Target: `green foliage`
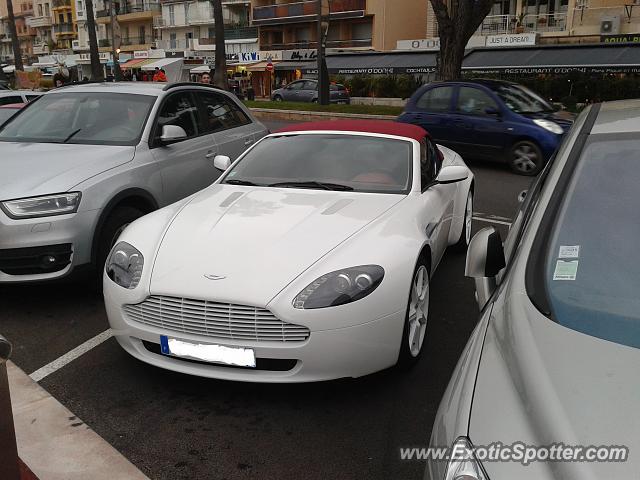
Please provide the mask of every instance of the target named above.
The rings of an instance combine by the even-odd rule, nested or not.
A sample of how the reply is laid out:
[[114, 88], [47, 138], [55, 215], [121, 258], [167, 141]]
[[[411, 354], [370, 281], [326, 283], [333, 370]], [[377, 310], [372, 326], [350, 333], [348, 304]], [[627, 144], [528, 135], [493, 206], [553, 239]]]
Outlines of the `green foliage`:
[[408, 98], [420, 86], [420, 82], [412, 75], [387, 75], [383, 76], [379, 75], [371, 76], [363, 75], [359, 75], [348, 78], [343, 76], [337, 76], [332, 79], [335, 83], [339, 83], [344, 85], [349, 89], [351, 96], [356, 97], [402, 98]]
[[244, 101], [245, 105], [250, 108], [257, 108], [283, 110], [312, 111], [340, 113], [365, 114], [376, 115], [388, 115], [397, 116], [403, 111], [402, 107], [374, 105], [344, 105], [334, 104], [326, 106], [319, 105], [315, 103], [285, 102], [250, 101]]

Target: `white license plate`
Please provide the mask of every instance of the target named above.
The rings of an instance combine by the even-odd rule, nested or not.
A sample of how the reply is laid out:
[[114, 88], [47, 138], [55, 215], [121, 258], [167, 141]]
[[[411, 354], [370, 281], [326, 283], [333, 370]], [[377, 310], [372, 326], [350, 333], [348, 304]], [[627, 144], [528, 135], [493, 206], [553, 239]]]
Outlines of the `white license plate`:
[[209, 344], [201, 344], [170, 338], [164, 335], [160, 335], [161, 350], [162, 354], [177, 357], [235, 366], [252, 367], [256, 367], [255, 353], [252, 349]]

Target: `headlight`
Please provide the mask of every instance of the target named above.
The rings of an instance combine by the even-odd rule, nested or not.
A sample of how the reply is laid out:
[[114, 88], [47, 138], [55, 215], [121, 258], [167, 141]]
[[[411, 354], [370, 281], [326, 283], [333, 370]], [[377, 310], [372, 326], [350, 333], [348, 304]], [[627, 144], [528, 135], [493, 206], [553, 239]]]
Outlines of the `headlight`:
[[142, 274], [144, 262], [143, 256], [136, 248], [125, 242], [119, 242], [112, 250], [106, 262], [106, 272], [109, 278], [117, 284], [128, 289], [134, 289], [138, 284]]
[[293, 304], [296, 309], [314, 309], [342, 305], [361, 299], [373, 292], [382, 281], [384, 274], [384, 269], [376, 265], [364, 265], [331, 272], [318, 278], [295, 297]]
[[448, 463], [445, 476], [445, 480], [489, 480], [483, 468], [479, 462], [475, 457], [473, 451], [473, 447], [470, 441], [464, 437], [460, 437], [453, 443], [451, 450], [451, 458]]
[[27, 198], [11, 200], [0, 203], [0, 207], [9, 217], [14, 219], [40, 217], [75, 213], [79, 205], [81, 196], [80, 192], [67, 193]]
[[539, 126], [555, 134], [563, 134], [564, 131], [561, 126], [554, 122], [549, 120], [543, 119], [533, 119], [534, 123]]

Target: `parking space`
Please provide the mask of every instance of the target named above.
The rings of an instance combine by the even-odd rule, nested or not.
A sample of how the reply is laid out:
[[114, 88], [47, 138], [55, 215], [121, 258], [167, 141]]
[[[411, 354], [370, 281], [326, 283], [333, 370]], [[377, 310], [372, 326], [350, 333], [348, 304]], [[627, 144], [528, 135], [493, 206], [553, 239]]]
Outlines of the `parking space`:
[[[400, 447], [426, 445], [437, 406], [461, 351], [478, 318], [472, 281], [464, 277], [464, 254], [447, 253], [432, 281], [430, 320], [425, 354], [418, 365], [408, 373], [391, 369], [362, 379], [298, 385], [267, 385], [226, 382], [190, 377], [151, 367], [128, 356], [112, 338], [98, 338], [69, 363], [48, 369], [40, 384], [145, 473], [153, 479], [208, 478], [212, 479], [267, 478], [283, 479], [421, 478], [423, 465], [399, 460]], [[15, 344], [13, 362], [30, 374], [109, 329], [101, 299], [84, 284], [70, 284], [0, 287], [0, 331]], [[532, 179], [511, 174], [505, 166], [469, 163], [476, 176], [475, 230], [492, 224], [505, 234], [517, 204], [516, 195], [528, 186]], [[266, 123], [273, 132], [284, 123]]]

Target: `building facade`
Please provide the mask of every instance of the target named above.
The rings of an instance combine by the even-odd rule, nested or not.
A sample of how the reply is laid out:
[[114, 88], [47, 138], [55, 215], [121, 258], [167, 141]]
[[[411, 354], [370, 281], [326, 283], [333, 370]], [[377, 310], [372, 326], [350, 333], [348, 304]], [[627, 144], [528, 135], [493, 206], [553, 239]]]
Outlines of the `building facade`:
[[[115, 1], [115, 16], [119, 30], [116, 34], [116, 39], [121, 38], [115, 45], [123, 52], [130, 52], [146, 50], [156, 47], [156, 42], [158, 38], [154, 33], [154, 18], [161, 15], [161, 6], [158, 1], [136, 0]], [[96, 8], [96, 22], [98, 29], [99, 46], [101, 51], [111, 51], [112, 42], [110, 1], [98, 0]]]
[[[428, 2], [408, 0], [330, 0], [330, 25], [327, 36], [327, 48], [338, 50], [365, 50], [388, 51], [395, 49], [398, 40], [420, 38], [424, 35], [424, 28], [427, 21]], [[261, 50], [276, 50], [309, 49], [317, 48], [318, 33], [316, 20], [318, 4], [316, 0], [297, 1], [281, 0], [252, 0], [252, 24], [259, 27], [260, 45]]]

